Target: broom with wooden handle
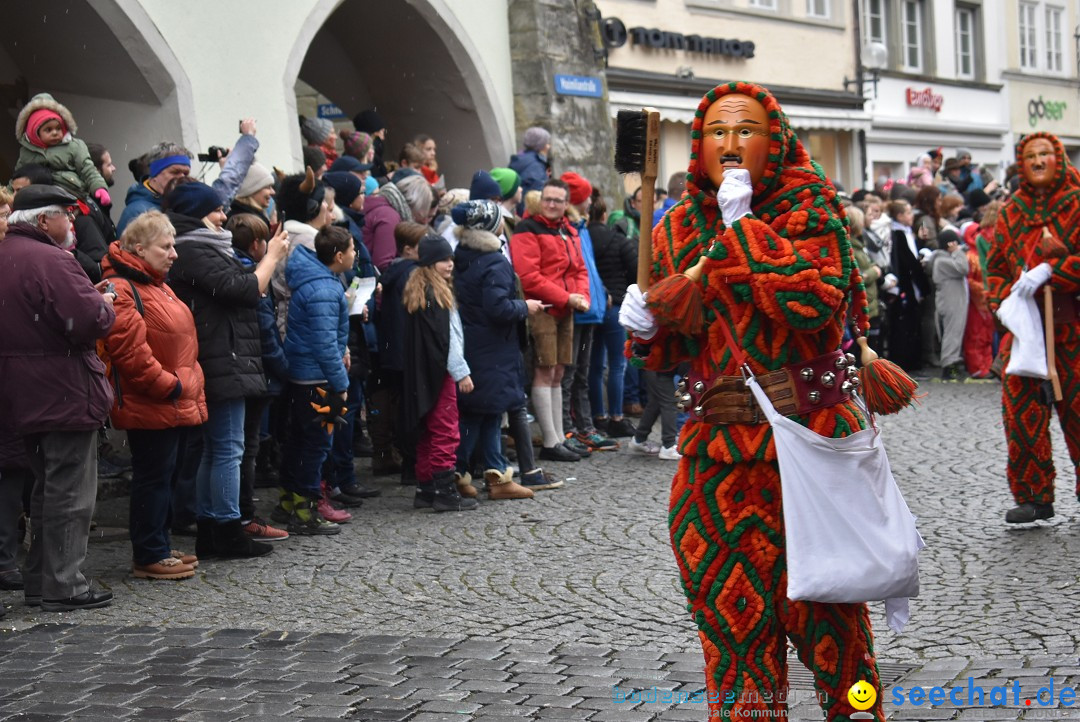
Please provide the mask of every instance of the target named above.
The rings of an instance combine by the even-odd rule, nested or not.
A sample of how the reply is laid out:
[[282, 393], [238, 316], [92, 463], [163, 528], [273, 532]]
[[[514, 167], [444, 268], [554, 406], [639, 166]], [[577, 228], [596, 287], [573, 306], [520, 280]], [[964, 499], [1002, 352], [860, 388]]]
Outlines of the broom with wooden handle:
[[651, 231], [656, 182], [658, 174], [660, 139], [660, 113], [652, 108], [645, 108], [640, 111], [622, 110], [618, 112], [616, 122], [615, 167], [619, 173], [639, 173], [641, 177], [641, 191], [642, 203], [640, 217], [637, 283], [643, 293], [649, 288], [652, 259]]
[[[1063, 401], [1063, 394], [1055, 360], [1053, 295], [1049, 282], [1044, 287], [1043, 295], [1044, 309], [1044, 329], [1048, 376], [1052, 386], [1055, 401]], [[1042, 240], [1043, 258], [1048, 259], [1056, 259], [1067, 255], [1067, 249], [1053, 236], [1048, 227], [1044, 226]]]

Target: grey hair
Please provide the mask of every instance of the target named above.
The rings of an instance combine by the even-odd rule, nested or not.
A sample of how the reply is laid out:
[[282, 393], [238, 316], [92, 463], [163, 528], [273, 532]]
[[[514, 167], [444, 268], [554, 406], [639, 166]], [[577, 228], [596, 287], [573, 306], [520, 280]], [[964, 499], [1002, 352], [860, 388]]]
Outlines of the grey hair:
[[422, 175], [414, 175], [405, 178], [395, 183], [405, 198], [411, 210], [415, 220], [422, 223], [428, 218], [434, 198], [430, 185]]
[[192, 153], [181, 145], [170, 142], [163, 142], [155, 144], [145, 155], [144, 158], [147, 164], [160, 159], [180, 155], [187, 156], [190, 160], [193, 156]]
[[24, 223], [36, 226], [41, 215], [53, 215], [66, 214], [66, 208], [58, 205], [49, 205], [36, 208], [13, 211], [8, 219], [8, 224], [13, 224]]

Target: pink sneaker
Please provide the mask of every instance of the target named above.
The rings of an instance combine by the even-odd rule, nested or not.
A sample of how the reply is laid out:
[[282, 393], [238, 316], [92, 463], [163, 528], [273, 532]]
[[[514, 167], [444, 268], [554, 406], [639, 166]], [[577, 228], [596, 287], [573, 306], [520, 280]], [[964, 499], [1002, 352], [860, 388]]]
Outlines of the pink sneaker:
[[322, 490], [322, 494], [318, 500], [317, 509], [319, 514], [327, 521], [339, 524], [346, 523], [352, 519], [352, 515], [346, 511], [335, 508], [331, 503], [328, 494], [328, 488], [324, 482]]

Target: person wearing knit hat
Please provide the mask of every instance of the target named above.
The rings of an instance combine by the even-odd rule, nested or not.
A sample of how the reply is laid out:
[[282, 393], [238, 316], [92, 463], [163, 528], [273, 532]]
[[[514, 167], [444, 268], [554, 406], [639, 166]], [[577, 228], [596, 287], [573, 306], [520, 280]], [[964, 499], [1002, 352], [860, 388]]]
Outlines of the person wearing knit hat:
[[17, 166], [38, 163], [50, 169], [55, 183], [80, 196], [91, 196], [103, 206], [110, 206], [112, 201], [107, 189], [107, 183], [93, 163], [86, 143], [72, 136], [78, 130], [73, 117], [67, 108], [53, 99], [51, 95], [44, 93], [34, 96], [20, 112], [16, 122], [16, 136], [20, 149]]
[[[192, 181], [178, 185], [163, 198], [163, 210], [191, 218], [205, 219], [222, 207], [220, 198], [213, 188], [200, 182]], [[219, 227], [224, 220], [224, 213], [217, 224]]]
[[373, 137], [386, 130], [386, 125], [382, 118], [375, 109], [367, 109], [357, 114], [353, 119], [355, 130], [361, 133], [365, 133]]
[[490, 200], [471, 200], [455, 205], [451, 212], [451, 216], [457, 225], [467, 229], [481, 230], [493, 234], [498, 234], [503, 225], [503, 215], [498, 204]]
[[[323, 177], [323, 182], [335, 190], [335, 204], [344, 208], [351, 208], [361, 212], [363, 208], [363, 182], [355, 174], [347, 172], [328, 172]], [[355, 203], [360, 207], [354, 207]]]
[[508, 166], [519, 175], [523, 195], [533, 190], [540, 190], [551, 175], [550, 160], [549, 154], [551, 142], [551, 134], [546, 130], [539, 127], [531, 127], [525, 131], [523, 138], [523, 150], [519, 153], [512, 156]]
[[300, 123], [301, 133], [304, 139], [309, 145], [316, 146], [321, 146], [333, 133], [333, 125], [330, 120], [323, 118], [306, 118], [300, 115]]
[[257, 215], [269, 225], [269, 209], [275, 193], [274, 185], [275, 181], [273, 174], [264, 166], [256, 162], [249, 167], [248, 172], [240, 186], [228, 212], [229, 217], [243, 213], [252, 213]]
[[373, 176], [369, 175], [364, 179], [365, 189], [365, 194], [369, 196], [375, 195], [379, 190], [379, 183]]
[[339, 134], [342, 139], [344, 146], [344, 154], [353, 157], [362, 163], [369, 164], [374, 151], [372, 138], [367, 132], [355, 131], [341, 130]]
[[500, 186], [494, 179], [491, 174], [483, 170], [478, 170], [473, 174], [469, 191], [469, 200], [493, 200], [500, 201], [502, 198], [502, 192]]
[[453, 258], [454, 253], [449, 243], [443, 238], [434, 234], [429, 234], [420, 240], [418, 247], [418, 265], [424, 267], [432, 266], [441, 261]]
[[517, 172], [509, 168], [500, 167], [491, 169], [490, 174], [499, 186], [501, 194], [501, 201], [512, 201], [517, 202], [519, 194], [521, 190], [521, 182], [520, 177]]
[[573, 206], [578, 207], [587, 202], [592, 193], [592, 187], [588, 180], [576, 173], [572, 172], [566, 172], [561, 176], [561, 180], [567, 184], [569, 188], [569, 203]]

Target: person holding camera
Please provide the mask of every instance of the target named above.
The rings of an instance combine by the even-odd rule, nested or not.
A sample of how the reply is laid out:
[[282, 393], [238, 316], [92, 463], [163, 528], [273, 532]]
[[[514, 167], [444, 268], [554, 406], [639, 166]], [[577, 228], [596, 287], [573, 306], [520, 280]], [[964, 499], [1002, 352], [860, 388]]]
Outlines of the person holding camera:
[[[190, 175], [192, 153], [182, 146], [169, 141], [155, 144], [144, 157], [148, 169], [146, 177], [142, 178], [128, 189], [125, 209], [116, 227], [117, 234], [121, 234], [130, 222], [147, 210], [162, 210], [162, 199], [182, 180]], [[240, 136], [232, 150], [211, 146], [207, 154], [199, 154], [199, 160], [207, 163], [223, 161], [220, 176], [210, 184], [219, 197], [221, 206], [228, 208], [241, 186], [254, 159], [259, 144], [256, 138], [256, 122], [254, 118], [247, 118], [239, 121]]]

